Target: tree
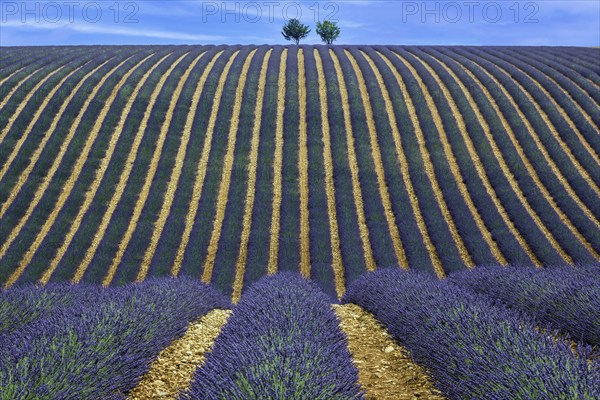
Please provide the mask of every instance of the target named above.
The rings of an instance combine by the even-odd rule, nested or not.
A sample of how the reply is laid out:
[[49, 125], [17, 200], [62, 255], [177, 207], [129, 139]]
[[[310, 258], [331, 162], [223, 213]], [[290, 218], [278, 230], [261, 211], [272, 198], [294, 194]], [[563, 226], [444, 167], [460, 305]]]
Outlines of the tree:
[[306, 25], [303, 24], [298, 20], [294, 18], [289, 20], [283, 27], [282, 34], [286, 40], [294, 40], [297, 46], [300, 40], [306, 37], [310, 32], [310, 28]]
[[330, 45], [339, 37], [340, 33], [340, 29], [335, 22], [327, 21], [327, 20], [322, 23], [317, 21], [317, 28], [316, 32], [318, 33], [322, 40], [324, 42], [328, 45]]

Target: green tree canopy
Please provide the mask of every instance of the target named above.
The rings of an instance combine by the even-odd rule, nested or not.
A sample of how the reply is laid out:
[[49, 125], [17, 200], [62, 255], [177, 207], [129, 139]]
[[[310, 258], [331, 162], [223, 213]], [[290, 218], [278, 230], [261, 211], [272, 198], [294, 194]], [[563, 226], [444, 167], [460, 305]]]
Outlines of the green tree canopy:
[[289, 20], [283, 27], [282, 34], [286, 40], [294, 40], [297, 46], [300, 40], [306, 37], [310, 32], [310, 28], [306, 25], [302, 24], [299, 20], [294, 18]]
[[318, 33], [322, 40], [324, 42], [328, 45], [332, 44], [340, 35], [340, 29], [335, 22], [327, 21], [327, 20], [322, 23], [317, 21], [317, 28], [316, 32]]

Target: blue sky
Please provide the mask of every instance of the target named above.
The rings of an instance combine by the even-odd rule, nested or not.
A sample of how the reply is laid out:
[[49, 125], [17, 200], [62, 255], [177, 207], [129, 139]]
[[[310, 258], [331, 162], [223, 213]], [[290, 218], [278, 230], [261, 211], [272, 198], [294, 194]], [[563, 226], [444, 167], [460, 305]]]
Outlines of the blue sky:
[[357, 0], [320, 1], [310, 0], [207, 1], [193, 0], [97, 0], [17, 1], [0, 0], [0, 46], [33, 45], [123, 44], [287, 44], [279, 31], [288, 18], [297, 18], [312, 28], [312, 33], [301, 43], [310, 44], [321, 43], [315, 29], [316, 21], [328, 19], [337, 22], [341, 29], [340, 44], [497, 45], [557, 45], [600, 46], [600, 0], [564, 1], [551, 0], [533, 1], [500, 0], [494, 1], [407, 1]]

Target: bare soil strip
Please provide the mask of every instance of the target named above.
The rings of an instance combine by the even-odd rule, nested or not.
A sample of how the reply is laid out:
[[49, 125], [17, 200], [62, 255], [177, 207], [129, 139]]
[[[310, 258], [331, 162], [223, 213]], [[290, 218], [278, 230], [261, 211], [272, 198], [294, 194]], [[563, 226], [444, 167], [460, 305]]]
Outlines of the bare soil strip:
[[[373, 254], [369, 231], [366, 220], [364, 203], [359, 178], [359, 169], [356, 151], [352, 124], [349, 98], [342, 69], [335, 54], [330, 53], [334, 64], [340, 92], [345, 129], [349, 166], [352, 182], [352, 187], [355, 207], [357, 214], [359, 232], [362, 244], [366, 268], [369, 271], [374, 271], [377, 267]], [[407, 268], [408, 266], [402, 266]]]
[[254, 48], [246, 58], [242, 68], [236, 91], [230, 125], [227, 149], [224, 159], [224, 164], [222, 172], [217, 200], [217, 208], [206, 258], [203, 269], [202, 281], [208, 284], [211, 282], [214, 265], [216, 257], [228, 200], [229, 191], [234, 161], [237, 135], [239, 124], [239, 119], [242, 107], [243, 97], [248, 72], [252, 60], [257, 50]]
[[[351, 64], [359, 84], [359, 88], [367, 122], [372, 155], [375, 167], [380, 195], [386, 220], [392, 241], [396, 257], [400, 266], [404, 268], [408, 268], [408, 263], [403, 245], [401, 241], [393, 210], [391, 198], [387, 187], [382, 157], [380, 148], [377, 137], [376, 127], [369, 94], [361, 71], [354, 57], [346, 49], [345, 53]], [[333, 52], [330, 52], [333, 58], [336, 58]]]
[[[176, 158], [177, 161], [169, 183], [159, 218], [156, 225], [156, 229], [162, 233], [169, 212], [174, 199], [175, 190], [178, 185], [179, 179], [181, 175], [187, 147], [192, 133], [192, 129], [198, 105], [199, 105], [201, 96], [205, 87], [206, 81], [215, 64], [224, 52], [222, 50], [215, 54], [204, 70], [196, 87], [186, 119], [181, 141]], [[173, 267], [171, 273], [174, 277], [178, 275], [181, 264], [179, 263], [177, 268]], [[155, 239], [153, 234], [151, 245]]]
[[[433, 100], [429, 91], [415, 69], [411, 67], [411, 71], [418, 81], [422, 89], [426, 95], [426, 100], [432, 112], [433, 118], [442, 142], [444, 152], [449, 162], [450, 168], [460, 193], [468, 207], [481, 235], [488, 245], [493, 256], [500, 265], [506, 266], [508, 262], [502, 253], [496, 242], [494, 241], [470, 195], [448, 139], [439, 112], [433, 103]], [[463, 138], [468, 135], [466, 131], [466, 127], [458, 109], [455, 104], [446, 86], [432, 68], [420, 58], [414, 54], [413, 55], [432, 76], [440, 88], [452, 111], [454, 118], [457, 122]], [[458, 123], [460, 119], [463, 123]]]
[[326, 82], [320, 55], [317, 49], [313, 50], [315, 59], [318, 77], [321, 114], [323, 146], [325, 177], [325, 186], [329, 221], [332, 256], [332, 267], [334, 275], [334, 283], [338, 297], [341, 298], [345, 292], [346, 287], [345, 285], [344, 268], [341, 253], [336, 207], [335, 190], [333, 175], [333, 165], [328, 112], [327, 89]]
[[[90, 206], [107, 169], [115, 149], [116, 145], [121, 134], [121, 130], [117, 130], [111, 137], [104, 156], [95, 174], [94, 180], [86, 191], [84, 202], [80, 207], [77, 215], [71, 223], [71, 227], [51, 263], [44, 273], [41, 279], [41, 283], [46, 283], [62, 258], [80, 226], [86, 213]], [[82, 168], [87, 159], [88, 153], [83, 152], [77, 162], [77, 166], [73, 171], [68, 183], [64, 188], [52, 214], [45, 222], [44, 226], [20, 263], [20, 267], [26, 268], [51, 228], [52, 224], [56, 221], [58, 214], [64, 205], [72, 190], [79, 174], [75, 175], [77, 168]], [[129, 111], [128, 106], [124, 109]]]
[[[527, 76], [546, 97], [552, 104], [566, 122], [577, 137], [579, 141], [585, 149], [589, 156], [593, 158], [596, 164], [600, 164], [600, 157], [590, 145], [580, 131], [576, 126], [564, 108], [559, 104], [556, 101], [544, 87], [528, 73], [517, 66], [513, 64], [513, 67]], [[526, 94], [535, 106], [544, 121], [550, 128], [552, 133], [556, 140], [560, 143], [561, 147], [572, 161], [573, 160], [579, 171], [582, 167], [566, 143], [562, 140], [555, 127], [549, 119], [546, 113], [541, 108], [538, 102], [533, 102], [533, 98], [527, 90]], [[504, 69], [499, 66], [497, 67], [507, 73]], [[525, 92], [525, 87], [521, 89]]]
[[[541, 142], [537, 134], [529, 121], [525, 116], [514, 100], [502, 85], [498, 82], [496, 78], [485, 69], [478, 64], [474, 63], [481, 70], [500, 87], [506, 97], [510, 99], [511, 103], [519, 115], [519, 117], [526, 126], [528, 132], [547, 162], [550, 168], [560, 183], [590, 221], [593, 222], [600, 230], [600, 223], [593, 214], [576, 193], [566, 179]], [[511, 133], [510, 140], [514, 143], [520, 157], [527, 166], [528, 171], [536, 184], [544, 194], [554, 209], [558, 209], [552, 197], [546, 194], [548, 192], [518, 143]], [[583, 168], [578, 168], [578, 161], [576, 165], [578, 171], [582, 176], [591, 189], [600, 195], [598, 188]], [[544, 113], [542, 117], [548, 127], [553, 133], [554, 137], [559, 135]], [[528, 97], [537, 108], [539, 112], [543, 112], [521, 85], [515, 82]], [[562, 220], [569, 228], [573, 233], [573, 228], [569, 219]], [[567, 145], [561, 142], [563, 148]], [[506, 74], [508, 72], [501, 70]]]
[[[459, 126], [459, 130], [468, 151], [470, 157], [473, 161], [475, 169], [483, 184], [487, 193], [494, 204], [504, 222], [512, 234], [533, 263], [539, 266], [540, 262], [535, 255], [535, 254], [514, 224], [503, 205], [491, 183], [483, 166], [483, 164], [467, 130], [465, 122], [462, 116], [453, 100], [449, 98], [449, 103], [455, 117]], [[436, 58], [436, 60], [453, 78], [460, 88], [474, 112], [480, 125], [484, 131], [489, 142], [491, 136], [490, 129], [482, 115], [475, 101], [469, 91], [455, 73], [446, 65]], [[440, 81], [440, 86], [446, 96], [447, 87]], [[439, 76], [435, 73], [434, 78], [439, 79]]]
[[[476, 66], [490, 78], [500, 89], [509, 100], [518, 114], [520, 119], [525, 125], [529, 134], [536, 144], [537, 148], [541, 151], [551, 169], [562, 185], [573, 199], [580, 207], [587, 217], [600, 228], [600, 224], [596, 219], [588, 208], [584, 205], [568, 183], [554, 162], [550, 157], [546, 149], [541, 142], [530, 122], [515, 102], [515, 100], [494, 76], [479, 64], [472, 62], [472, 64]], [[541, 181], [533, 166], [525, 154], [508, 123], [498, 108], [498, 114], [519, 156], [525, 165], [529, 174], [545, 198], [554, 210], [560, 216], [562, 221], [565, 225], [582, 243], [588, 250], [592, 249], [592, 254], [598, 259], [598, 254], [591, 247], [587, 241], [578, 231], [558, 206], [546, 187]], [[524, 206], [532, 211], [530, 214], [538, 226], [544, 233], [553, 247], [561, 256], [567, 264], [572, 264], [573, 260], [560, 245], [538, 216], [533, 210], [520, 190], [519, 189], [518, 195]], [[492, 105], [496, 110], [497, 106], [487, 88], [483, 88]], [[526, 90], [516, 82], [515, 83], [522, 91]], [[543, 112], [535, 103], [534, 104], [539, 112]], [[528, 93], [526, 93], [532, 102], [533, 100]], [[547, 115], [544, 120], [548, 125]], [[584, 170], [577, 170], [583, 175]]]
[[[21, 114], [23, 110], [28, 103], [31, 99], [37, 92], [41, 86], [45, 83], [53, 76], [62, 70], [67, 65], [64, 65], [56, 69], [51, 72], [38, 82], [28, 93], [24, 99], [20, 102], [15, 111], [11, 113], [11, 115], [5, 127], [0, 132], [0, 143], [2, 143], [16, 120]], [[2, 107], [0, 104], [0, 109]], [[22, 83], [23, 81], [19, 82]]]
[[212, 146], [212, 140], [214, 133], [219, 107], [225, 84], [231, 66], [239, 53], [238, 49], [230, 58], [221, 73], [215, 93], [203, 147], [201, 157], [198, 163], [195, 182], [194, 183], [193, 191], [185, 221], [185, 225], [180, 244], [177, 251], [171, 273], [172, 275], [177, 276], [183, 263], [186, 248], [187, 248], [198, 209], [208, 165], [208, 162]]
[[[475, 265], [457, 229], [441, 190], [431, 158], [429, 151], [426, 146], [426, 142], [422, 130], [416, 130], [421, 155], [425, 165], [425, 172], [429, 179], [432, 189], [445, 221], [447, 222], [452, 238], [463, 261], [467, 267], [471, 268]], [[398, 59], [407, 67], [415, 78], [425, 98], [426, 103], [433, 114], [433, 119], [439, 134], [442, 135], [444, 131], [439, 113], [431, 95], [412, 65], [399, 55], [395, 54]], [[448, 149], [443, 150], [448, 151]]]
[[[47, 271], [53, 271], [66, 251], [80, 226], [84, 216], [87, 212], [106, 172], [129, 113], [140, 91], [151, 74], [170, 54], [160, 59], [140, 80], [131, 94], [130, 99], [121, 113], [119, 122], [113, 133], [109, 146], [102, 160], [93, 183], [86, 194], [86, 198], [76, 217], [66, 238]], [[148, 110], [142, 120], [130, 149], [128, 156], [112, 197], [104, 214], [102, 220], [84, 257], [77, 269], [71, 281], [79, 282], [93, 258], [96, 251], [104, 235], [114, 211], [125, 189], [126, 184], [134, 164], [138, 149], [141, 142], [150, 113]], [[47, 279], [45, 274], [43, 279]]]
[[444, 399], [440, 392], [434, 387], [425, 370], [411, 360], [407, 351], [398, 345], [384, 327], [380, 325], [373, 315], [356, 305], [352, 304], [332, 306], [339, 320], [340, 327], [348, 339], [348, 347], [352, 355], [353, 360], [359, 372], [359, 382], [365, 391], [367, 399], [391, 399], [404, 400], [421, 399], [440, 400]]
[[[509, 167], [493, 137], [489, 126], [481, 114], [478, 111], [478, 118], [483, 128], [489, 143], [503, 173], [508, 180], [513, 192], [515, 193], [529, 215], [551, 245], [561, 256], [568, 264], [572, 263], [572, 259], [562, 248], [534, 210], [517, 183], [514, 176], [511, 172]], [[541, 189], [541, 183], [531, 164], [525, 156], [523, 150], [516, 139], [514, 132], [489, 91], [467, 67], [461, 66], [466, 73], [473, 79], [488, 99], [490, 104], [496, 113], [501, 122], [503, 128], [507, 133], [509, 138], [515, 147], [521, 159], [524, 163], [530, 175], [535, 183], [540, 182], [539, 187]], [[529, 122], [515, 103], [506, 90], [495, 78], [479, 65], [473, 63], [489, 77], [493, 80], [500, 89], [510, 101], [520, 115], [521, 120], [530, 128]], [[535, 265], [540, 266], [543, 264], [536, 258]]]
[[[170, 213], [171, 207], [174, 201], [176, 191], [178, 186], [187, 152], [197, 108], [200, 103], [200, 99], [208, 76], [217, 60], [218, 60], [224, 51], [219, 51], [211, 60], [207, 65], [200, 78], [193, 95], [190, 107], [188, 112], [176, 158], [175, 165], [168, 184], [158, 220], [156, 221], [151, 240], [149, 245], [145, 252], [142, 264], [148, 267], [150, 266], [161, 236]], [[202, 53], [193, 63], [194, 67], [200, 59], [206, 53]]]
[[[174, 110], [177, 101], [180, 93], [174, 92], [171, 96], [171, 98], [167, 112], [156, 142], [152, 158], [150, 162], [143, 186], [139, 194], [130, 220], [126, 231], [119, 244], [118, 250], [113, 259], [108, 271], [103, 280], [103, 286], [109, 286], [119, 266], [135, 230], [150, 191], [151, 186], [158, 167], [163, 147]], [[152, 93], [143, 117], [140, 123], [133, 147], [140, 147], [139, 146], [146, 131], [148, 122], [153, 109], [166, 81], [171, 75], [177, 66], [189, 53], [185, 53], [170, 65], [168, 69], [160, 78]], [[119, 194], [119, 200], [124, 190], [137, 155], [137, 148], [131, 152], [126, 163], [126, 167], [121, 174], [119, 184], [116, 190]], [[185, 80], [192, 70], [188, 68], [180, 78], [176, 87], [180, 92]], [[111, 141], [111, 144], [117, 141]]]
[[[38, 68], [22, 79], [14, 86], [6, 96], [0, 103], [0, 112], [10, 100], [14, 94], [23, 84], [27, 83], [30, 78], [44, 68], [44, 66], [43, 66], [39, 68]], [[0, 144], [2, 142], [1, 138], [0, 140]]]
[[[377, 79], [384, 101], [394, 141], [397, 156], [404, 184], [408, 193], [410, 204], [420, 232], [437, 276], [441, 278], [445, 277], [445, 273], [438, 253], [434, 245], [428, 232], [419, 203], [419, 200], [411, 180], [406, 155], [404, 151], [395, 113], [389, 93], [383, 82], [379, 69], [373, 64], [371, 59], [365, 53], [365, 56], [371, 67]], [[391, 62], [380, 53], [377, 54], [384, 60], [394, 75], [401, 90], [415, 131], [421, 131], [420, 123], [417, 117], [415, 108], [410, 97], [406, 91], [402, 79]]]
[[[383, 205], [385, 211], [385, 215], [399, 265], [403, 268], [408, 269], [408, 262], [396, 223], [389, 192], [385, 180], [385, 172], [377, 135], [374, 118], [369, 95], [364, 78], [353, 56], [346, 50], [346, 54], [351, 64], [358, 81], [368, 126], [371, 150], [379, 187], [379, 192]], [[401, 145], [400, 136], [397, 129], [395, 116], [390, 102], [386, 101], [387, 110], [395, 146], [396, 146], [396, 154], [399, 159], [402, 170], [403, 179], [409, 193], [409, 197], [416, 200], [416, 196], [409, 178], [407, 165]], [[442, 265], [434, 246], [429, 239], [426, 229], [422, 229], [424, 226], [419, 225], [424, 240], [434, 267], [439, 276], [444, 276]], [[383, 90], [384, 100], [390, 100], [386, 90]], [[417, 223], [419, 223], [420, 212], [417, 215]], [[414, 210], [415, 202], [411, 201]]]
[[[85, 75], [70, 92], [69, 96], [65, 99], [59, 110], [52, 121], [50, 126], [34, 152], [30, 157], [29, 165], [20, 173], [15, 186], [11, 191], [9, 195], [0, 208], [0, 219], [4, 214], [13, 202], [25, 183], [28, 179], [31, 172], [39, 160], [42, 153], [48, 141], [54, 133], [63, 114], [73, 98], [78, 92], [86, 81], [111, 60], [107, 60]], [[0, 173], [0, 181], [5, 173], [16, 156], [17, 150], [13, 150], [2, 169]], [[34, 124], [30, 124], [26, 131], [25, 136], [32, 130]], [[39, 116], [33, 119], [37, 120]]]
[[244, 277], [247, 259], [248, 245], [251, 232], [252, 216], [252, 211], [254, 206], [258, 163], [258, 153], [260, 141], [260, 134], [262, 118], [262, 112], [264, 100], [268, 65], [273, 49], [269, 49], [265, 55], [261, 68], [257, 91], [257, 95], [254, 113], [255, 116], [252, 135], [248, 169], [248, 184], [246, 196], [241, 239], [239, 253], [236, 262], [236, 272], [233, 285], [232, 302], [237, 303], [241, 297]]
[[[530, 173], [532, 178], [543, 193], [544, 197], [558, 215], [561, 220], [569, 230], [590, 253], [598, 260], [600, 260], [600, 256], [591, 245], [588, 240], [584, 237], [558, 205], [546, 187], [541, 181], [531, 164]], [[543, 154], [555, 175], [563, 186], [589, 219], [600, 229], [600, 223], [585, 204], [579, 198], [550, 157], [532, 126], [529, 131], [537, 146]], [[549, 128], [565, 153], [573, 160], [577, 160], [576, 159], [567, 145], [563, 142], [555, 128], [548, 117], [527, 91], [526, 93], [527, 97], [535, 106], [539, 113], [543, 113], [542, 118]], [[565, 112], [554, 100], [550, 95], [535, 79], [534, 82], [549, 98], [560, 113], [568, 122], [577, 135], [584, 147], [587, 143], [581, 135]], [[583, 168], [577, 161], [576, 167], [578, 172], [582, 174], [587, 183], [591, 185], [593, 183]], [[508, 74], [505, 70], [498, 66], [498, 68]], [[525, 88], [521, 87], [521, 91], [525, 91]], [[594, 153], [593, 148], [589, 150]], [[597, 160], [597, 156], [593, 158]], [[591, 186], [595, 191], [594, 186]]]
[[0, 86], [5, 82], [20, 72], [28, 66], [24, 66], [20, 68], [11, 73], [7, 76], [4, 78], [0, 80]]
[[[79, 210], [77, 215], [73, 220], [70, 228], [61, 246], [57, 251], [49, 266], [41, 277], [39, 282], [43, 284], [47, 283], [63, 257], [81, 224], [83, 218], [90, 206], [108, 166], [122, 130], [122, 126], [127, 115], [138, 93], [139, 89], [133, 91], [131, 99], [126, 105], [121, 115], [121, 119], [110, 139], [108, 147], [102, 160], [98, 168], [94, 179], [86, 193], [85, 199]], [[79, 282], [82, 276], [84, 271], [79, 271], [79, 267], [73, 279], [74, 282]], [[151, 68], [149, 72], [153, 71], [167, 56], [165, 56], [156, 64]], [[141, 80], [145, 82], [147, 78], [143, 77]], [[141, 84], [137, 86], [141, 89]], [[106, 112], [110, 109], [106, 107]]]
[[197, 321], [190, 324], [184, 336], [176, 340], [161, 352], [151, 366], [149, 371], [143, 376], [138, 384], [128, 396], [128, 400], [147, 400], [152, 399], [175, 400], [180, 392], [187, 390], [191, 384], [195, 370], [204, 363], [205, 355], [211, 351], [214, 342], [230, 315], [232, 311], [216, 309], [211, 311]]
[[49, 91], [42, 102], [38, 107], [31, 120], [25, 130], [21, 133], [19, 138], [15, 144], [9, 156], [0, 170], [0, 182], [20, 150], [23, 144], [29, 136], [35, 125], [54, 95], [62, 86], [68, 78], [84, 67], [88, 63], [85, 63], [67, 74]]
[[308, 159], [306, 110], [307, 104], [307, 92], [305, 70], [304, 54], [301, 48], [298, 53], [298, 87], [299, 109], [299, 157], [298, 161], [299, 177], [300, 207], [300, 271], [303, 276], [309, 279], [311, 274], [310, 255], [310, 241], [309, 210], [308, 206], [309, 198]]
[[[555, 85], [565, 96], [571, 100], [571, 102], [590, 125], [591, 126], [596, 129], [596, 132], [600, 133], [600, 127], [595, 123], [591, 117], [571, 95], [556, 79], [548, 74], [542, 69], [528, 63], [532, 68], [534, 68], [541, 73], [548, 79], [552, 81]], [[568, 77], [558, 71], [556, 71], [560, 74], [566, 79], [570, 80], [578, 89], [582, 90], [575, 82]], [[597, 158], [597, 153], [593, 152], [596, 156]]]
[[[101, 89], [108, 78], [131, 58], [127, 58], [109, 72], [103, 78], [95, 87], [78, 114], [70, 129], [68, 134], [60, 148], [59, 154], [55, 157], [54, 162], [30, 201], [28, 208], [23, 216], [18, 223], [12, 230], [9, 236], [0, 249], [0, 259], [4, 256], [11, 245], [16, 238], [34, 210], [41, 200], [43, 195], [50, 184], [59, 167], [71, 141], [73, 138], [81, 122], [83, 115], [100, 89]], [[107, 112], [117, 95], [117, 91], [115, 88], [107, 100], [104, 107], [95, 122], [89, 137], [85, 144], [79, 159], [77, 160], [72, 172], [59, 198], [61, 200], [65, 191], [69, 189], [66, 186], [74, 186], [74, 177], [79, 176], [84, 162], [101, 127]], [[147, 59], [152, 56], [149, 55], [126, 73], [121, 79], [116, 88], [120, 87], [133, 72]], [[9, 288], [23, 272], [25, 266], [21, 266], [22, 269], [16, 269], [13, 273], [12, 277], [5, 283], [5, 288]], [[55, 212], [55, 217], [59, 212]]]
[[277, 272], [277, 267], [279, 244], [280, 222], [282, 195], [282, 180], [283, 138], [283, 120], [285, 108], [286, 84], [286, 75], [287, 47], [282, 52], [280, 59], [280, 66], [278, 82], [277, 109], [274, 158], [273, 165], [273, 189], [272, 216], [270, 232], [270, 236], [269, 259], [267, 269], [267, 274], [273, 274]]
[[[178, 173], [176, 179], [170, 179], [168, 186], [167, 186], [158, 220], [155, 222], [151, 240], [144, 254], [136, 280], [139, 282], [144, 280], [150, 267], [156, 248], [167, 218], [169, 210], [175, 196], [176, 186], [183, 164], [186, 149], [189, 138], [189, 133], [186, 139], [182, 137], [178, 151], [174, 168], [172, 172], [172, 178], [174, 173]], [[139, 211], [139, 215], [134, 212], [138, 219], [148, 197], [151, 184], [157, 169], [164, 142], [168, 133], [177, 103], [192, 71], [200, 60], [207, 53], [203, 52], [193, 60], [180, 78], [178, 83], [173, 93], [160, 134], [155, 153], [152, 160], [153, 163], [151, 169], [152, 177], [148, 176], [149, 181], [148, 185], [147, 192], [142, 192], [147, 196], [143, 200], [143, 205], [139, 199], [142, 206]]]

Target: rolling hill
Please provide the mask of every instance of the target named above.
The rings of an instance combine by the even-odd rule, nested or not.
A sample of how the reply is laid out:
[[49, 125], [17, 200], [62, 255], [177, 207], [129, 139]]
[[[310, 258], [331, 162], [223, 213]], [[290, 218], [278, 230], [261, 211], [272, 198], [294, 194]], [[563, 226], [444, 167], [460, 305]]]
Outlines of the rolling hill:
[[434, 272], [440, 279], [453, 272], [482, 265], [533, 265], [590, 264], [600, 259], [600, 51], [590, 48], [506, 47], [308, 46], [84, 46], [80, 47], [4, 47], [0, 51], [0, 284], [5, 288], [25, 282], [83, 282], [115, 285], [155, 276], [189, 275], [213, 284], [237, 301], [244, 287], [275, 271], [298, 271], [311, 278], [330, 296], [341, 297], [349, 284], [365, 272], [389, 266]]

